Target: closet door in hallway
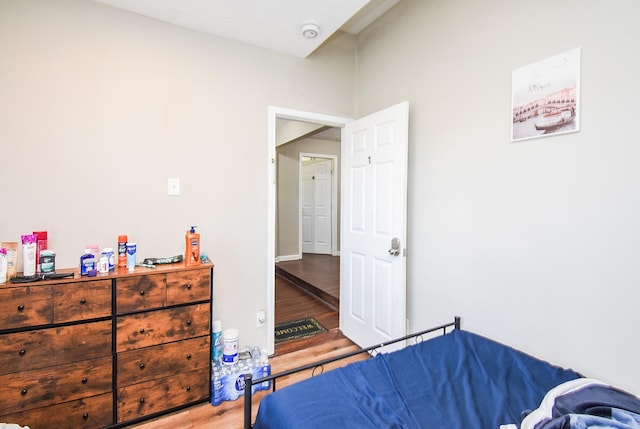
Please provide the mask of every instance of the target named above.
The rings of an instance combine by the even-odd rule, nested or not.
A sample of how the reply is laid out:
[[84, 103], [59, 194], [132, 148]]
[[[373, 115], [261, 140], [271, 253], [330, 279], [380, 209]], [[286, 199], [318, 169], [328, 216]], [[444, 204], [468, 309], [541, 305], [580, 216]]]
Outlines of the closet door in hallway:
[[302, 166], [302, 249], [303, 253], [331, 254], [332, 218], [332, 177], [333, 163], [332, 159], [320, 158], [311, 158], [303, 161]]

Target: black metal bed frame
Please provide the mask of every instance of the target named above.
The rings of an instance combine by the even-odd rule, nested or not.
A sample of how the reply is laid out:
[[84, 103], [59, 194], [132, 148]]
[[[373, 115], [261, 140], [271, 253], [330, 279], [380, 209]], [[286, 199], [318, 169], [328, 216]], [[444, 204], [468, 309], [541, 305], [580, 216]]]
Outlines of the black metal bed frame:
[[414, 338], [417, 344], [419, 338], [424, 335], [441, 330], [443, 335], [447, 333], [447, 328], [460, 329], [461, 317], [455, 317], [453, 322], [448, 323], [412, 334], [369, 347], [360, 349], [331, 358], [326, 359], [296, 368], [253, 380], [251, 372], [244, 375], [245, 386], [244, 387], [244, 429], [251, 429], [253, 426], [251, 422], [252, 406], [252, 386], [267, 382], [272, 382], [272, 391], [276, 391], [276, 379], [309, 369], [313, 369], [311, 376], [316, 376], [315, 371], [320, 368], [320, 373], [324, 372], [324, 365], [330, 363], [363, 353], [368, 353], [377, 349], [402, 341]]

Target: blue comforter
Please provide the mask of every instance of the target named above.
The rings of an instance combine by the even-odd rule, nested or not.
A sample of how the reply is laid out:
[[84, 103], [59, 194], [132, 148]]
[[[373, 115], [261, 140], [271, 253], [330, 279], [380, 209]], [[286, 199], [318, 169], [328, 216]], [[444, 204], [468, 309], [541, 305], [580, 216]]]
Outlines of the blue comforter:
[[408, 428], [412, 429], [423, 428], [443, 429], [448, 428], [480, 429], [497, 428], [502, 424], [521, 422], [523, 411], [537, 408], [546, 392], [556, 385], [580, 377], [576, 372], [560, 368], [488, 339], [465, 331], [457, 330], [390, 354], [379, 354], [374, 358], [346, 366], [281, 389], [263, 398], [259, 408], [255, 429], [320, 428]]

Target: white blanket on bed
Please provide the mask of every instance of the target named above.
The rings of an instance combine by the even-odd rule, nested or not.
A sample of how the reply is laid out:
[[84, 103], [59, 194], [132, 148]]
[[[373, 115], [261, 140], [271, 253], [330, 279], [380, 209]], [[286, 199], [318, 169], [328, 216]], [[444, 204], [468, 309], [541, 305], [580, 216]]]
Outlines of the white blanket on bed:
[[539, 407], [524, 418], [519, 429], [558, 428], [585, 429], [589, 428], [608, 429], [640, 429], [640, 415], [638, 411], [640, 407], [640, 397], [621, 390], [595, 379], [583, 378], [563, 383], [549, 391], [545, 396]]

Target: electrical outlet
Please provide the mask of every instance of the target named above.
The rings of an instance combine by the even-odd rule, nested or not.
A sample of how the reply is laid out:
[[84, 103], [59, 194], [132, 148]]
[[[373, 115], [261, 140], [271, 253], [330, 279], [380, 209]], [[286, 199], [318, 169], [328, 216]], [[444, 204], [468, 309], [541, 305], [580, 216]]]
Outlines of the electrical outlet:
[[266, 325], [266, 311], [263, 309], [259, 309], [256, 314], [256, 327], [262, 327]]

